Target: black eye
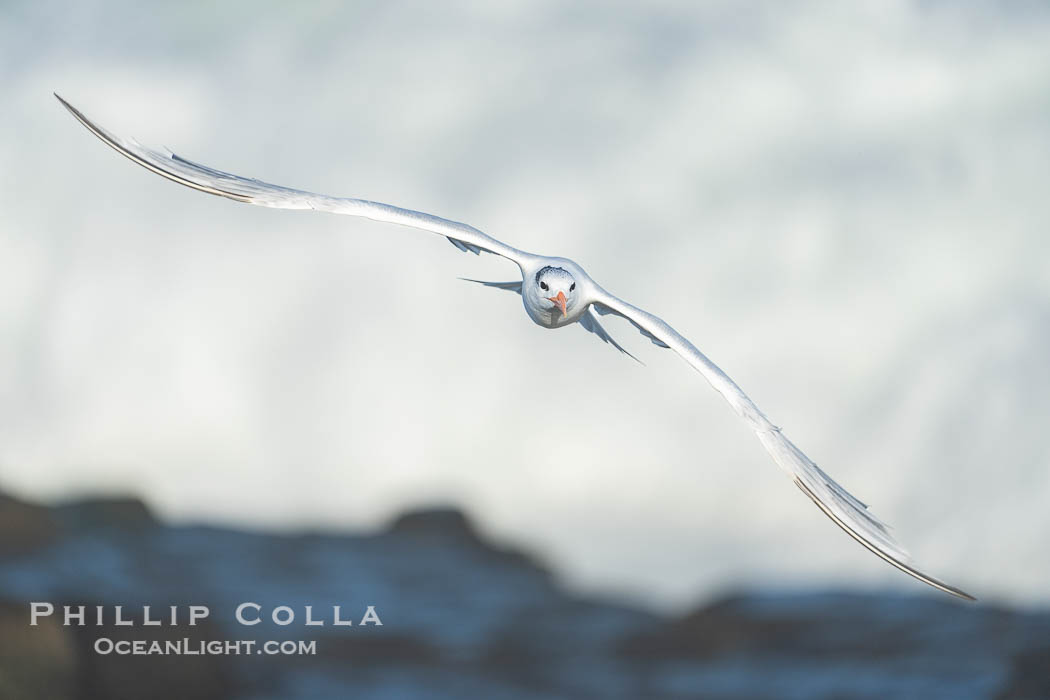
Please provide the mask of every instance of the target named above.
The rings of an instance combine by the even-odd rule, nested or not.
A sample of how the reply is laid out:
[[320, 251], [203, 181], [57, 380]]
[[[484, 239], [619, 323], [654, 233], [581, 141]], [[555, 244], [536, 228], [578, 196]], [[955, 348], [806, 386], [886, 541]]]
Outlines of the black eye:
[[540, 288], [545, 291], [549, 289], [548, 285], [544, 282], [540, 282]]
[[573, 291], [574, 291], [575, 287], [576, 286], [574, 282], [570, 285], [570, 292]]

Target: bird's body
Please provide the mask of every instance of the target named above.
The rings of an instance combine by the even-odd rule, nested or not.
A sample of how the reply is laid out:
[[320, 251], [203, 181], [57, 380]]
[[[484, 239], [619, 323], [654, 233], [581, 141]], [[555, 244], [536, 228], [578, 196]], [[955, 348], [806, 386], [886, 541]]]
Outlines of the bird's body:
[[246, 203], [276, 208], [314, 210], [359, 216], [414, 227], [445, 236], [457, 249], [472, 253], [489, 252], [513, 261], [520, 269], [521, 279], [504, 282], [474, 281], [484, 285], [519, 293], [529, 318], [548, 330], [578, 325], [629, 355], [605, 330], [598, 317], [611, 314], [622, 317], [659, 347], [672, 349], [711, 384], [750, 427], [773, 458], [795, 483], [826, 515], [862, 545], [892, 565], [927, 584], [961, 598], [973, 600], [972, 596], [916, 569], [887, 527], [870, 512], [866, 505], [848, 493], [816, 465], [783, 434], [721, 369], [663, 320], [605, 291], [574, 260], [538, 255], [514, 248], [468, 225], [427, 214], [367, 200], [334, 197], [282, 187], [212, 169], [172, 154], [155, 151], [108, 133], [62, 99], [57, 98], [81, 123], [118, 152], [153, 172], [191, 188]]
[[[570, 260], [537, 255], [532, 264], [521, 267], [522, 279], [520, 294], [527, 313], [536, 324], [549, 329], [565, 327], [577, 322], [587, 311], [591, 302], [594, 283], [578, 265]], [[565, 296], [566, 304], [564, 311], [558, 306], [557, 297], [559, 293]]]

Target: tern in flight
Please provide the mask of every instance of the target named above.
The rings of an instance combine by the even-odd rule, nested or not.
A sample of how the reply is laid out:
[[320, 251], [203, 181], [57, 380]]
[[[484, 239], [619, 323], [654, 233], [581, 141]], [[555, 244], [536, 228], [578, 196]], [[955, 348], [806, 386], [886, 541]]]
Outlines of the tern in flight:
[[599, 323], [599, 316], [611, 314], [624, 318], [658, 347], [671, 349], [702, 375], [748, 425], [772, 457], [800, 489], [819, 509], [855, 540], [893, 566], [927, 584], [959, 598], [974, 600], [972, 596], [913, 567], [907, 554], [890, 533], [889, 528], [870, 512], [867, 506], [836, 483], [785, 436], [720, 368], [662, 319], [607, 292], [571, 259], [533, 254], [510, 246], [471, 226], [424, 213], [372, 201], [336, 197], [283, 187], [213, 169], [171, 153], [156, 151], [106, 131], [56, 94], [62, 105], [93, 134], [127, 158], [161, 176], [194, 189], [249, 204], [281, 209], [312, 210], [355, 216], [417, 228], [444, 236], [460, 251], [478, 254], [482, 251], [504, 257], [518, 266], [522, 279], [504, 282], [470, 281], [519, 293], [529, 318], [543, 328], [554, 329], [577, 324], [629, 356]]

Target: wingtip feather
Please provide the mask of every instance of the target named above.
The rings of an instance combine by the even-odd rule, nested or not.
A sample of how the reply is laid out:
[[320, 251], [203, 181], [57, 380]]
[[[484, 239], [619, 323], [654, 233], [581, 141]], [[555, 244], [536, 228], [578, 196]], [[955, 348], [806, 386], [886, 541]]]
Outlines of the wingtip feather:
[[844, 531], [856, 541], [888, 563], [916, 579], [948, 594], [970, 602], [976, 602], [976, 597], [920, 571], [907, 563], [900, 560], [877, 547], [866, 538], [861, 535], [820, 500], [814, 492], [799, 478], [795, 477], [794, 482], [814, 503], [823, 512]]

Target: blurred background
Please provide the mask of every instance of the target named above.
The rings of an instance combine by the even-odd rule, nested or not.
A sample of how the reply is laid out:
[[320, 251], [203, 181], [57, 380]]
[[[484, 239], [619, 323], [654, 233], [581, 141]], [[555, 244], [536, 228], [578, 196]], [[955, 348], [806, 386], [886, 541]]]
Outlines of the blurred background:
[[[5, 2], [0, 19], [0, 489], [8, 493], [10, 550], [0, 578], [12, 601], [45, 594], [100, 599], [177, 597], [197, 584], [141, 567], [170, 536], [177, 570], [210, 570], [255, 533], [259, 559], [200, 586], [217, 600], [266, 594], [322, 604], [357, 574], [350, 557], [319, 592], [315, 571], [266, 554], [312, 531], [361, 538], [400, 536], [403, 518], [486, 546], [522, 548], [553, 596], [606, 602], [632, 621], [616, 649], [664, 648], [637, 640], [752, 592], [773, 607], [857, 602], [859, 616], [886, 600], [955, 615], [958, 609], [855, 545], [793, 488], [719, 396], [681, 361], [610, 316], [605, 327], [647, 364], [638, 365], [578, 329], [549, 334], [529, 322], [515, 297], [455, 279], [512, 280], [517, 268], [493, 256], [464, 256], [438, 236], [361, 220], [248, 207], [181, 188], [124, 161], [76, 124], [50, 95], [54, 90], [112, 131], [222, 169], [298, 188], [388, 202], [469, 223], [523, 250], [574, 257], [607, 289], [668, 320], [723, 368], [802, 449], [891, 525], [922, 566], [983, 600], [965, 619], [1030, 620], [1050, 597], [1050, 448], [1045, 437], [1050, 411], [1050, 11], [1042, 2], [678, 3], [447, 2], [183, 3], [152, 6], [126, 0], [71, 2]], [[434, 576], [430, 566], [377, 554], [370, 591], [387, 596], [390, 619], [422, 602], [386, 566]], [[1002, 659], [945, 697], [1008, 687], [1026, 642], [988, 641]], [[687, 695], [713, 678], [684, 671], [666, 688], [632, 677], [627, 696]], [[539, 694], [613, 696], [597, 671], [593, 686], [510, 684]], [[422, 619], [405, 614], [399, 634], [414, 639]], [[447, 580], [466, 587], [474, 574], [463, 564]], [[452, 696], [498, 693], [453, 686]], [[507, 605], [522, 599], [493, 583]], [[377, 694], [414, 690], [377, 684]], [[797, 687], [777, 676], [770, 689]]]

